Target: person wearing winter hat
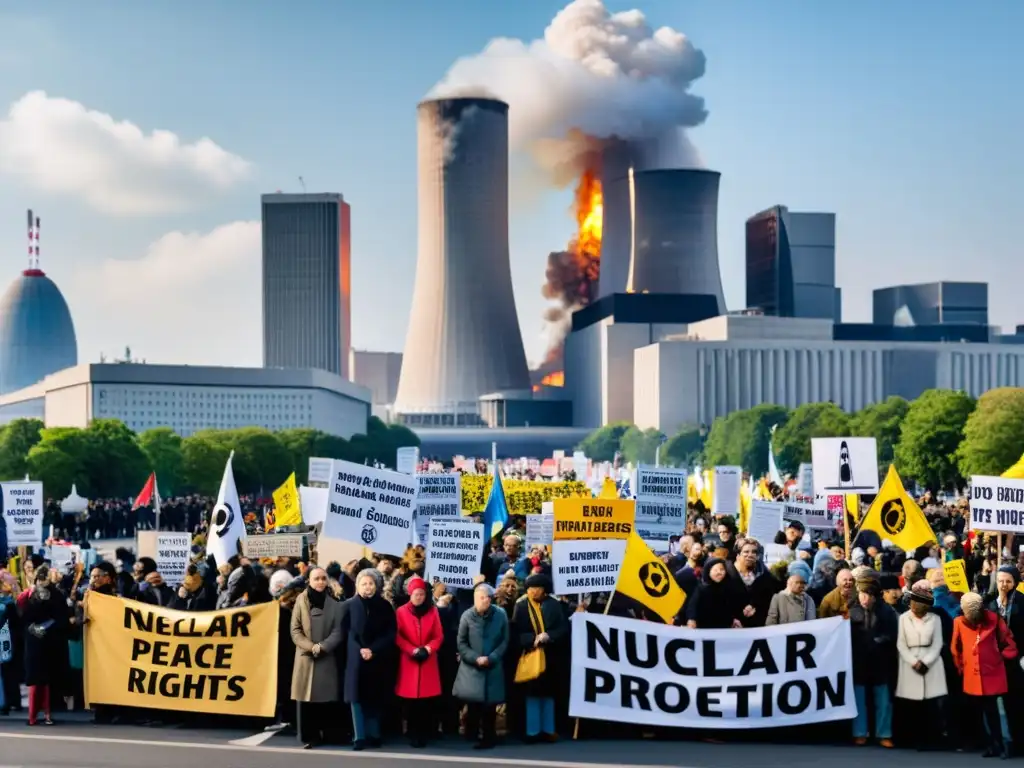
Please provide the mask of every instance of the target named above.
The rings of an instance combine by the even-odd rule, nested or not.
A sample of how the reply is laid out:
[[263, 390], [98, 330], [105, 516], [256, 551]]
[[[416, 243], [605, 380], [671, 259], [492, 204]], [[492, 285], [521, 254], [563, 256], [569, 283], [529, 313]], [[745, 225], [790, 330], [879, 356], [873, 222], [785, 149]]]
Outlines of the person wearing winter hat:
[[532, 574], [526, 580], [526, 597], [518, 600], [513, 614], [511, 631], [515, 633], [524, 654], [539, 649], [546, 657], [545, 671], [537, 678], [518, 682], [517, 686], [525, 701], [526, 739], [528, 743], [542, 741], [553, 742], [557, 740], [555, 721], [555, 699], [558, 688], [557, 670], [565, 663], [563, 642], [569, 636], [569, 626], [562, 605], [551, 596], [552, 586], [551, 580], [546, 574]]
[[1012, 634], [997, 614], [985, 608], [982, 596], [974, 592], [963, 595], [961, 599], [962, 616], [955, 618], [951, 648], [954, 663], [963, 680], [963, 691], [968, 696], [969, 706], [981, 711], [985, 726], [983, 731], [986, 741], [984, 756], [989, 757], [999, 756], [1005, 759], [1009, 757], [1009, 745], [1004, 741], [998, 701], [1009, 692], [1005, 663], [1015, 661], [1018, 653]]
[[942, 623], [938, 614], [932, 610], [934, 599], [931, 584], [926, 580], [919, 580], [912, 585], [909, 592], [909, 610], [900, 616], [897, 646], [899, 657], [898, 680], [895, 695], [898, 708], [902, 710], [900, 720], [913, 724], [907, 731], [908, 737], [916, 740], [915, 747], [924, 748], [935, 744], [937, 734], [942, 740], [946, 737], [945, 716], [945, 699], [948, 692], [944, 666], [942, 662], [943, 638]]
[[60, 676], [66, 668], [68, 653], [66, 630], [69, 624], [69, 610], [64, 598], [51, 582], [49, 567], [43, 565], [36, 569], [34, 576], [35, 582], [21, 610], [22, 625], [26, 627], [24, 665], [25, 683], [28, 687], [29, 697], [28, 723], [33, 726], [37, 724], [41, 714], [43, 724], [52, 726], [51, 711], [51, 686], [61, 682]]
[[496, 707], [506, 701], [503, 665], [508, 662], [504, 659], [509, 643], [509, 625], [506, 613], [493, 605], [494, 588], [485, 581], [473, 587], [474, 606], [461, 615], [457, 637], [457, 646], [460, 662], [453, 690], [453, 696], [468, 705], [465, 734], [467, 739], [479, 739], [474, 749], [490, 749], [496, 745]]
[[[767, 626], [780, 625], [812, 620], [816, 617], [814, 601], [806, 591], [811, 575], [810, 567], [804, 562], [797, 560], [789, 564], [787, 571], [787, 580], [785, 589], [772, 597], [766, 622]], [[827, 550], [823, 550], [827, 556], [831, 557]]]
[[898, 614], [880, 598], [881, 586], [877, 573], [869, 571], [859, 573], [856, 578], [857, 599], [850, 608], [849, 614], [853, 649], [853, 677], [857, 714], [853, 723], [854, 744], [865, 745], [869, 738], [868, 701], [869, 695], [874, 706], [874, 736], [884, 748], [892, 748], [892, 706], [890, 691], [893, 683], [891, 671], [896, 668], [898, 625]]
[[442, 624], [438, 610], [432, 602], [426, 581], [416, 575], [406, 583], [410, 600], [396, 611], [396, 642], [399, 652], [398, 673], [395, 694], [404, 701], [408, 736], [414, 748], [426, 748], [429, 739], [437, 733], [436, 704], [442, 692], [437, 652], [441, 648], [444, 638]]

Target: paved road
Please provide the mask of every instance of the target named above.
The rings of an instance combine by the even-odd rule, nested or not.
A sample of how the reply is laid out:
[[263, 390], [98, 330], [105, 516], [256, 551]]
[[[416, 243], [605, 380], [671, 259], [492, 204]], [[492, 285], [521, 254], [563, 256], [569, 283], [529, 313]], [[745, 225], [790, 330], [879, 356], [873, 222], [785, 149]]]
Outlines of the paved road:
[[949, 753], [900, 752], [884, 757], [878, 748], [760, 744], [722, 744], [645, 741], [621, 742], [579, 741], [533, 747], [511, 744], [486, 753], [476, 753], [460, 742], [448, 742], [429, 751], [416, 751], [397, 746], [357, 754], [338, 747], [307, 751], [299, 750], [293, 737], [236, 731], [108, 726], [93, 726], [82, 722], [60, 724], [50, 729], [26, 727], [21, 719], [0, 718], [0, 768], [139, 768], [179, 768], [183, 765], [207, 765], [225, 768], [277, 768], [288, 763], [294, 768], [336, 768], [340, 763], [357, 768], [387, 768], [391, 765], [419, 768], [573, 768], [608, 765], [631, 768], [723, 768], [744, 765], [787, 768], [819, 768], [824, 757], [832, 768], [861, 768], [866, 760], [899, 759], [902, 768], [951, 768], [977, 756]]

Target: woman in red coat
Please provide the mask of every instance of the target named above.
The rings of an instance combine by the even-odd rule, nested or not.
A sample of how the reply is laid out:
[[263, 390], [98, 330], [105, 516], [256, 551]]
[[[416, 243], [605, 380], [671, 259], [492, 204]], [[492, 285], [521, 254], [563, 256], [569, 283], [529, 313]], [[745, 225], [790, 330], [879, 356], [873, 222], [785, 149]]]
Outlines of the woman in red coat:
[[962, 616], [955, 619], [951, 649], [954, 662], [963, 679], [964, 693], [975, 698], [984, 719], [984, 731], [989, 742], [983, 756], [990, 757], [998, 755], [1004, 759], [1009, 757], [1007, 744], [1004, 740], [998, 706], [998, 697], [1007, 694], [1008, 687], [1004, 661], [1014, 661], [1018, 654], [1014, 639], [1004, 621], [994, 612], [985, 609], [982, 597], [975, 593], [966, 593], [961, 600]]
[[426, 746], [428, 739], [437, 733], [434, 702], [442, 693], [437, 653], [443, 642], [442, 626], [438, 610], [429, 599], [427, 583], [421, 578], [415, 576], [407, 585], [410, 601], [396, 611], [397, 627], [397, 645], [400, 652], [396, 695], [405, 700], [407, 731], [413, 747], [422, 748]]

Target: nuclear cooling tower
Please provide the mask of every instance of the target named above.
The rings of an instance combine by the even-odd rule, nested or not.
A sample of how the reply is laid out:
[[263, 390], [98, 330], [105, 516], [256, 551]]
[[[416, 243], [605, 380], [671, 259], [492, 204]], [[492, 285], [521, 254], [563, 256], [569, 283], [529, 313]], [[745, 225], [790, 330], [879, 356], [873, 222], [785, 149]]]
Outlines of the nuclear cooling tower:
[[425, 101], [418, 106], [418, 255], [413, 303], [394, 411], [407, 423], [434, 424], [466, 423], [477, 411], [478, 397], [501, 390], [530, 389], [530, 380], [513, 296], [508, 247], [508, 105], [500, 101], [480, 98], [459, 98]]
[[607, 154], [603, 171], [604, 221], [599, 296], [627, 292], [714, 296], [721, 314], [726, 310], [718, 261], [717, 240], [717, 205], [720, 174], [713, 171], [689, 169], [638, 170], [618, 155], [610, 163]]

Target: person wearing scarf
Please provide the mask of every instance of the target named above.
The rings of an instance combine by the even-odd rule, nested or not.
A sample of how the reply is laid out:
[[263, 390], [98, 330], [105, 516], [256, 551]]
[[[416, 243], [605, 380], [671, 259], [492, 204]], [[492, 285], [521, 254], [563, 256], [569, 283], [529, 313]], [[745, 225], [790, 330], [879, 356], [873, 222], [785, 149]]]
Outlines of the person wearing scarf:
[[305, 750], [325, 741], [332, 717], [332, 705], [339, 700], [339, 672], [335, 652], [342, 640], [342, 606], [328, 594], [328, 577], [323, 568], [313, 568], [308, 575], [308, 586], [296, 599], [291, 620], [291, 636], [296, 649], [292, 674], [291, 697], [297, 702], [299, 739]]
[[998, 702], [1008, 691], [1005, 663], [1015, 661], [1018, 654], [1014, 640], [1005, 623], [996, 613], [985, 609], [983, 598], [979, 594], [971, 592], [961, 598], [962, 615], [955, 619], [951, 646], [954, 662], [963, 680], [963, 690], [969, 702], [968, 709], [981, 713], [984, 723], [983, 733], [986, 739], [985, 757], [1001, 756], [1004, 760], [1009, 757], [1009, 746], [1004, 737]]
[[382, 596], [383, 578], [376, 569], [371, 568], [360, 571], [355, 580], [356, 596], [346, 603], [342, 627], [343, 634], [346, 638], [346, 664], [344, 676], [344, 700], [350, 705], [354, 733], [353, 750], [358, 751], [381, 746], [381, 718], [392, 699], [394, 688], [394, 668], [392, 655], [396, 638], [396, 622], [394, 609]]
[[437, 734], [436, 704], [441, 692], [440, 668], [437, 654], [445, 638], [438, 609], [432, 603], [426, 582], [417, 576], [406, 582], [410, 600], [396, 611], [396, 642], [399, 652], [398, 675], [395, 690], [396, 695], [404, 701], [408, 735], [413, 748], [426, 748], [429, 739]]
[[523, 682], [518, 685], [525, 702], [526, 743], [536, 743], [540, 741], [553, 742], [557, 740], [555, 717], [555, 701], [559, 686], [558, 673], [566, 667], [557, 659], [563, 640], [568, 639], [569, 627], [564, 610], [559, 602], [550, 596], [552, 585], [550, 578], [543, 574], [533, 574], [526, 579], [527, 595], [516, 603], [512, 621], [512, 630], [515, 634], [519, 647], [525, 652], [538, 648], [543, 649], [545, 654], [545, 671], [538, 678]]

